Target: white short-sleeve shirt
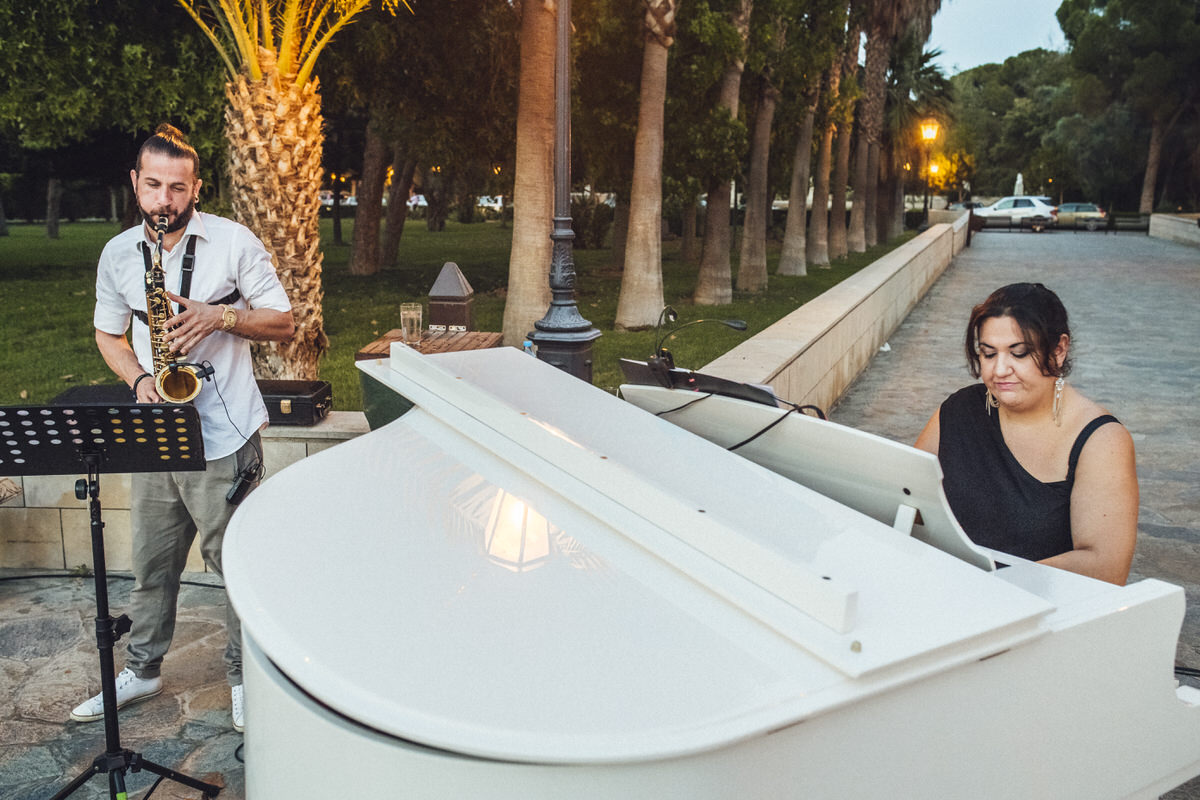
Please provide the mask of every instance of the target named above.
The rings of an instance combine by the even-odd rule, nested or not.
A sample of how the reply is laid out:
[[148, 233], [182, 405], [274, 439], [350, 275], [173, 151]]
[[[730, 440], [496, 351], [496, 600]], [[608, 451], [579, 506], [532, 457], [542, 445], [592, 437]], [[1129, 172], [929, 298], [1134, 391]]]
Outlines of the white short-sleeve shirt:
[[[183, 238], [169, 251], [164, 250], [162, 261], [166, 289], [179, 295], [184, 254], [188, 237], [196, 235], [195, 260], [189, 298], [204, 303], [221, 300], [237, 289], [241, 297], [230, 306], [240, 309], [259, 308], [290, 312], [290, 303], [263, 244], [245, 226], [218, 216], [197, 211], [189, 221]], [[268, 415], [254, 376], [249, 341], [217, 330], [189, 351], [186, 361], [213, 365], [212, 380], [205, 380], [194, 402], [201, 421], [206, 460], [216, 460], [237, 451], [253, 433], [266, 426]], [[135, 226], [112, 238], [103, 249], [98, 264], [94, 325], [98, 331], [121, 336], [129, 329], [133, 309], [146, 310], [145, 263], [139, 243], [155, 246], [146, 236], [144, 225]], [[132, 347], [144, 370], [154, 372], [148, 325], [133, 317]]]

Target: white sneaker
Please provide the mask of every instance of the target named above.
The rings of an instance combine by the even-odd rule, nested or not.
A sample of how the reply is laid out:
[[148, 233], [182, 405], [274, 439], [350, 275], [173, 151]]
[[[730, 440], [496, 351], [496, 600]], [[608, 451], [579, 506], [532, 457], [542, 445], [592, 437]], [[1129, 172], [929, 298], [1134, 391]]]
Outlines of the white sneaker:
[[[127, 667], [115, 679], [118, 709], [160, 694], [162, 690], [162, 677], [146, 679], [139, 678]], [[100, 693], [76, 707], [70, 714], [70, 718], [77, 722], [90, 722], [104, 719], [103, 693]]]
[[235, 686], [231, 687], [231, 702], [233, 726], [235, 731], [239, 732], [243, 732], [244, 728], [244, 685], [240, 684]]

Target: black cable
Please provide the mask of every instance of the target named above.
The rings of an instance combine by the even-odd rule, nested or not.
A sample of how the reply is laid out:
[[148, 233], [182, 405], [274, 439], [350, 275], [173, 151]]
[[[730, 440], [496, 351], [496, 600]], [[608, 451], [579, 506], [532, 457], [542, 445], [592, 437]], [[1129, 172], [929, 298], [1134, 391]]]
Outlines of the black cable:
[[[243, 439], [244, 443], [250, 443], [255, 451], [256, 464], [249, 465], [246, 469], [247, 477], [253, 476], [254, 482], [261, 482], [266, 475], [263, 453], [250, 437], [245, 436], [232, 419], [225, 401], [217, 383], [214, 369], [212, 382], [222, 405], [223, 410], [228, 421], [238, 435]], [[213, 369], [211, 362], [206, 360], [200, 364], [207, 369]]]
[[705, 394], [701, 396], [675, 408], [667, 409], [656, 413], [655, 416], [661, 416], [683, 410], [695, 404], [713, 396], [712, 394]]
[[234, 758], [240, 763], [245, 763], [243, 755], [244, 742], [241, 744], [239, 744], [234, 753]]
[[1195, 678], [1200, 678], [1200, 669], [1193, 668], [1180, 665], [1176, 665], [1174, 669], [1176, 675], [1179, 676]]
[[795, 406], [751, 436], [740, 442], [727, 448], [731, 452], [735, 451], [745, 445], [753, 441], [784, 421], [792, 413], [801, 413], [798, 406]]

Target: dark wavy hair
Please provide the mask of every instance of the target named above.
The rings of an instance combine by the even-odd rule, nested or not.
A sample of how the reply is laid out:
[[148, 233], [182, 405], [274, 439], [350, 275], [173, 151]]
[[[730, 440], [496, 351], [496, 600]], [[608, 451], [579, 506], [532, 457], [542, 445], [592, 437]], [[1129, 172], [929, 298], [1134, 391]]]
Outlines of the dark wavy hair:
[[967, 327], [965, 345], [969, 370], [976, 379], [981, 375], [978, 344], [981, 327], [990, 318], [1009, 317], [1016, 321], [1043, 375], [1065, 377], [1070, 371], [1072, 365], [1069, 355], [1060, 366], [1055, 364], [1053, 354], [1063, 334], [1070, 336], [1067, 311], [1057, 295], [1040, 283], [1017, 283], [1005, 286], [995, 291], [982, 303], [973, 308]]
[[192, 161], [194, 176], [199, 176], [199, 159], [198, 154], [181, 131], [168, 123], [163, 123], [158, 126], [155, 133], [144, 142], [139, 150], [136, 163], [136, 169], [139, 174], [142, 168], [143, 155], [148, 152], [157, 153], [171, 158], [188, 159]]

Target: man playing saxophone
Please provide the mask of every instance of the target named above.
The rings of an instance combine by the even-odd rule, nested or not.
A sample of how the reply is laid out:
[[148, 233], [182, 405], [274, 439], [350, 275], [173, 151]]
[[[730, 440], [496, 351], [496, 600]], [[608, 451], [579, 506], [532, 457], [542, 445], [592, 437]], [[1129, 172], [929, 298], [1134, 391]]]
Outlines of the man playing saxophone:
[[[96, 343], [109, 368], [129, 385], [138, 403], [184, 402], [184, 397], [161, 397], [164, 373], [169, 386], [173, 370], [191, 369], [199, 377], [211, 373], [192, 400], [200, 416], [206, 463], [205, 471], [132, 474], [132, 560], [136, 580], [130, 599], [132, 624], [125, 667], [116, 680], [118, 708], [162, 692], [161, 665], [173, 637], [180, 580], [192, 542], [197, 535], [206, 567], [221, 577], [221, 549], [225, 527], [242, 495], [230, 488], [255, 484], [262, 473], [262, 454], [258, 431], [267, 424], [267, 412], [253, 374], [249, 341], [286, 341], [295, 331], [289, 301], [263, 245], [245, 226], [195, 209], [201, 184], [198, 155], [178, 129], [165, 124], [141, 146], [131, 177], [143, 223], [110, 239], [99, 258], [94, 319]], [[233, 725], [240, 732], [243, 722], [240, 622], [227, 603], [225, 666], [231, 690]], [[73, 709], [71, 719], [85, 722], [103, 719], [103, 701], [99, 694]], [[155, 271], [159, 282], [156, 291], [149, 280]], [[126, 337], [133, 317], [132, 337]]]

